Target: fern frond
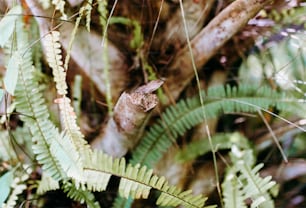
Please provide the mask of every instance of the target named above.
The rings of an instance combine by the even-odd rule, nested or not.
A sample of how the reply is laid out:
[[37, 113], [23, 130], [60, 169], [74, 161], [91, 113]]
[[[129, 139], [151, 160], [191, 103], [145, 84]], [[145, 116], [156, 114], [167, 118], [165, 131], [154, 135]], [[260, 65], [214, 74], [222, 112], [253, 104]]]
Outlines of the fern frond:
[[[45, 101], [41, 92], [41, 87], [38, 83], [34, 76], [34, 72], [35, 70], [32, 64], [31, 50], [27, 50], [22, 57], [22, 61], [20, 65], [18, 80], [15, 92], [16, 111], [24, 115], [19, 117], [24, 121], [26, 126], [28, 126], [33, 136], [32, 140], [33, 144], [32, 148], [35, 155], [38, 161], [42, 166], [43, 170], [49, 173], [50, 176], [57, 180], [64, 177], [65, 175], [61, 168], [59, 163], [55, 159], [52, 154], [50, 150], [51, 142], [55, 137], [59, 136], [58, 130], [56, 129], [54, 125], [49, 119], [49, 113], [46, 106]], [[26, 38], [22, 39], [19, 40], [26, 41]], [[20, 45], [26, 45], [25, 43]]]
[[21, 182], [17, 180], [19, 179], [17, 179], [13, 181], [12, 187], [13, 189], [6, 203], [3, 203], [1, 207], [4, 208], [15, 208], [16, 204], [17, 204], [18, 196], [19, 195], [28, 187], [23, 183], [19, 183]]
[[51, 33], [47, 35], [44, 39], [44, 43], [46, 51], [46, 55], [47, 61], [49, 65], [52, 69], [53, 74], [55, 83], [56, 83], [56, 88], [59, 95], [66, 95], [67, 93], [67, 84], [65, 78], [66, 80], [66, 71], [63, 67], [62, 57], [60, 48], [61, 46], [59, 42], [60, 37], [60, 33], [57, 31], [52, 31]]
[[237, 179], [236, 172], [232, 171], [234, 170], [233, 169], [229, 170], [222, 184], [222, 191], [223, 195], [224, 207], [229, 208], [245, 208], [247, 207], [244, 202], [245, 199], [244, 194], [242, 190], [242, 183]]
[[82, 172], [82, 168], [83, 164], [81, 160], [80, 152], [77, 151], [74, 146], [65, 132], [62, 132], [60, 136], [61, 137], [55, 137], [52, 141], [51, 143], [50, 150], [54, 158], [56, 158], [59, 162], [62, 168], [67, 175], [67, 176], [72, 178], [80, 182], [82, 182], [84, 179]]
[[43, 173], [37, 189], [37, 194], [41, 195], [48, 191], [55, 190], [59, 189], [60, 187], [59, 186], [59, 182], [55, 180], [51, 177], [44, 173]]
[[63, 185], [63, 189], [65, 193], [66, 192], [68, 197], [74, 200], [78, 201], [83, 204], [84, 203], [90, 208], [100, 208], [100, 206], [98, 202], [96, 201], [94, 196], [93, 193], [92, 193], [88, 191], [76, 188], [75, 184], [69, 182], [65, 182]]
[[18, 200], [18, 195], [19, 195], [27, 188], [26, 183], [26, 179], [27, 181], [32, 170], [31, 169], [27, 169], [29, 170], [25, 172], [14, 171], [14, 178], [11, 184], [10, 185], [12, 190], [6, 202], [1, 205], [2, 208], [15, 208], [16, 205]]
[[144, 166], [140, 167], [140, 165], [133, 166], [129, 164], [126, 168], [126, 163], [124, 158], [114, 160], [109, 156], [97, 150], [89, 152], [85, 155], [87, 163], [85, 164], [84, 171], [86, 178], [87, 190], [101, 191], [105, 190], [111, 175], [117, 176], [121, 178], [119, 186], [119, 192], [122, 197], [131, 197], [136, 199], [141, 198], [147, 198], [152, 188], [159, 190], [161, 194], [156, 203], [163, 206], [172, 206], [183, 205], [186, 207], [190, 207], [194, 208], [199, 207], [203, 207], [206, 200], [201, 195], [195, 196], [192, 195], [191, 191], [187, 191], [183, 192], [177, 188], [172, 186], [169, 186], [164, 177], [159, 177], [153, 174], [153, 170], [149, 170]]
[[263, 203], [269, 202], [271, 199], [268, 192], [276, 183], [275, 181], [271, 181], [272, 177], [267, 175], [265, 178], [260, 177], [259, 171], [263, 166], [263, 164], [259, 164], [253, 167], [254, 156], [251, 150], [245, 150], [241, 151], [237, 146], [233, 146], [231, 154], [231, 159], [234, 164], [234, 167], [239, 181], [243, 183], [242, 191], [245, 199], [250, 198], [252, 199], [252, 206], [256, 207]]
[[[245, 149], [249, 147], [249, 144], [247, 139], [242, 135], [236, 132], [234, 133], [222, 133], [216, 134], [212, 136], [212, 140], [214, 149], [216, 151], [224, 149], [231, 149], [232, 145], [236, 145], [241, 148]], [[203, 138], [203, 139], [191, 142], [178, 152], [176, 156], [176, 160], [179, 162], [184, 162], [192, 160], [201, 155], [203, 155], [211, 151], [211, 147], [210, 146], [209, 141], [207, 138]]]
[[[74, 24], [74, 27], [70, 36], [70, 38], [67, 50], [66, 51], [66, 55], [64, 64], [64, 68], [67, 70], [68, 69], [68, 65], [69, 63], [72, 46], [75, 39], [78, 28], [81, 20], [85, 12], [87, 19], [88, 17], [88, 12], [89, 14], [89, 19], [90, 17], [90, 12], [92, 8], [91, 5], [87, 5], [90, 3], [88, 2], [84, 5], [86, 6], [82, 6], [79, 11], [79, 15], [76, 20]], [[87, 24], [91, 24], [87, 22], [86, 21], [86, 27], [90, 27]]]
[[304, 111], [305, 107], [301, 103], [297, 103], [295, 99], [291, 99], [287, 96], [272, 89], [266, 86], [260, 87], [256, 85], [241, 84], [238, 88], [229, 86], [225, 87], [221, 86], [217, 86], [209, 88], [207, 93], [205, 96], [205, 108], [204, 110], [200, 103], [198, 97], [181, 101], [174, 106], [167, 108], [155, 125], [153, 125], [133, 152], [131, 163], [135, 164], [139, 163], [150, 167], [161, 158], [163, 154], [176, 139], [179, 135], [183, 135], [188, 130], [204, 121], [201, 111], [205, 110], [206, 114], [207, 119], [209, 119], [217, 117], [224, 113], [243, 112], [257, 112], [258, 108], [267, 111], [270, 106], [276, 106], [279, 110], [290, 111], [300, 113]]
[[246, 179], [247, 181], [247, 185], [243, 187], [245, 188], [243, 190], [246, 195], [247, 199], [249, 197], [260, 196], [264, 196], [270, 188], [272, 188], [276, 183], [273, 181], [271, 181], [272, 177], [270, 176], [266, 176], [265, 178], [261, 178], [259, 175], [258, 171], [263, 167], [263, 164], [259, 164], [253, 168], [252, 169], [246, 165], [242, 162], [238, 162], [237, 164], [237, 168], [240, 168], [241, 172], [242, 176], [241, 174], [240, 180]]
[[88, 32], [90, 32], [90, 28], [91, 16], [92, 6], [93, 0], [88, 0], [86, 3], [85, 7], [86, 23], [86, 27]]
[[61, 97], [63, 98], [58, 98], [54, 101], [59, 105], [60, 115], [61, 115], [62, 127], [65, 132], [75, 147], [81, 154], [84, 149], [88, 150], [91, 148], [90, 147], [87, 142], [84, 138], [84, 135], [81, 133], [80, 128], [77, 124], [76, 121], [77, 118], [73, 108], [71, 105], [71, 100], [67, 97]]
[[60, 11], [62, 15], [61, 18], [61, 19], [66, 20], [67, 20], [67, 16], [64, 10], [65, 2], [64, 0], [52, 0], [52, 4], [54, 5], [56, 10]]

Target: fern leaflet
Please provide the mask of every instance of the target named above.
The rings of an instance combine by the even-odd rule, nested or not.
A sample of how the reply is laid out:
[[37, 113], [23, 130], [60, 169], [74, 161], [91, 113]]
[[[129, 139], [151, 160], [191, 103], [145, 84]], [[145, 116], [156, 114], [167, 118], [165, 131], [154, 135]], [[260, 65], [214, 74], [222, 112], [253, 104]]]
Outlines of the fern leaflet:
[[[168, 147], [174, 142], [179, 135], [183, 135], [186, 131], [203, 122], [203, 117], [201, 113], [204, 109], [200, 104], [198, 97], [181, 101], [175, 106], [168, 107], [154, 126], [152, 126], [136, 148], [133, 153], [131, 162], [134, 164], [140, 163], [150, 167], [159, 160]], [[207, 119], [215, 118], [223, 113], [244, 112], [257, 112], [258, 108], [266, 111], [270, 106], [274, 106], [281, 110], [288, 111], [292, 111], [298, 114], [303, 112], [306, 108], [301, 103], [297, 103], [295, 99], [290, 99], [285, 95], [265, 86], [261, 87], [254, 85], [241, 84], [239, 88], [227, 86], [225, 88], [222, 86], [217, 86], [209, 88], [207, 93], [205, 96], [205, 108]]]
[[61, 46], [59, 42], [60, 37], [60, 33], [57, 31], [52, 31], [51, 33], [47, 35], [44, 39], [44, 43], [46, 51], [47, 61], [49, 65], [52, 69], [54, 80], [56, 83], [56, 88], [59, 95], [66, 95], [67, 93], [67, 84], [65, 80], [66, 78], [66, 72], [62, 65], [63, 65], [61, 52], [60, 48]]
[[140, 167], [140, 165], [133, 166], [129, 164], [126, 168], [126, 163], [124, 158], [114, 160], [109, 156], [99, 151], [96, 150], [92, 152], [88, 152], [85, 155], [87, 163], [85, 164], [84, 171], [86, 178], [87, 190], [100, 191], [105, 190], [111, 175], [117, 176], [121, 178], [119, 186], [119, 192], [122, 197], [131, 197], [136, 199], [141, 198], [147, 198], [152, 188], [159, 190], [161, 194], [157, 201], [157, 205], [168, 206], [172, 206], [183, 205], [190, 208], [203, 207], [206, 200], [201, 195], [195, 196], [192, 195], [191, 191], [187, 191], [183, 192], [177, 188], [172, 186], [169, 186], [164, 177], [159, 177], [153, 174], [153, 170], [149, 170], [144, 166]]

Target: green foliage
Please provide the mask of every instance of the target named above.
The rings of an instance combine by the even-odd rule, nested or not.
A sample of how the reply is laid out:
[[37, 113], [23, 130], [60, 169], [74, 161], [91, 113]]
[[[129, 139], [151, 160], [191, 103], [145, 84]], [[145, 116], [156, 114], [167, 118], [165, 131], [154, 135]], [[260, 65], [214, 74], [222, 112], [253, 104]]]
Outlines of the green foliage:
[[[241, 135], [242, 134], [236, 133], [218, 133], [220, 134], [213, 135], [212, 138], [213, 145], [214, 149], [214, 151], [217, 151], [225, 149], [231, 149], [232, 146], [235, 145], [241, 148], [242, 148], [246, 149], [251, 147], [250, 146], [246, 138]], [[192, 161], [193, 160], [197, 157], [201, 155], [203, 155], [211, 151], [211, 147], [210, 146], [209, 141], [207, 138], [203, 138], [203, 139], [195, 141], [190, 143], [177, 153], [176, 158], [177, 161], [180, 162]]]
[[76, 188], [75, 184], [74, 184], [70, 182], [65, 182], [63, 186], [63, 189], [67, 196], [72, 199], [78, 201], [82, 203], [85, 203], [88, 207], [93, 208], [100, 208], [100, 205], [95, 200], [94, 194], [85, 190], [79, 189], [81, 188]]
[[280, 110], [289, 111], [299, 114], [304, 110], [304, 106], [289, 96], [271, 89], [271, 87], [246, 84], [241, 83], [239, 87], [221, 86], [216, 86], [209, 88], [207, 93], [204, 94], [205, 102], [205, 107], [201, 106], [200, 102], [197, 96], [193, 98], [180, 101], [175, 106], [171, 106], [165, 110], [160, 119], [150, 129], [133, 152], [132, 159], [133, 164], [139, 163], [151, 167], [158, 161], [178, 136], [182, 135], [188, 130], [204, 121], [202, 114], [203, 109], [206, 113], [207, 119], [215, 118], [225, 113], [246, 112], [256, 113], [259, 109], [268, 112], [269, 107], [275, 107]]
[[[191, 191], [184, 192], [173, 186], [169, 186], [164, 177], [159, 177], [153, 174], [153, 170], [147, 170], [146, 166], [135, 165], [137, 166], [126, 165], [124, 158], [120, 159], [115, 159], [98, 151], [92, 151], [87, 143], [76, 122], [76, 117], [69, 98], [66, 96], [67, 90], [66, 77], [66, 73], [62, 65], [62, 59], [59, 41], [59, 33], [55, 31], [46, 36], [45, 43], [47, 54], [47, 62], [53, 70], [54, 79], [59, 97], [55, 101], [59, 106], [62, 122], [62, 131], [58, 130], [50, 119], [46, 103], [41, 92], [42, 88], [39, 84], [39, 80], [35, 76], [35, 69], [32, 62], [31, 50], [27, 47], [29, 39], [25, 36], [21, 38], [17, 35], [16, 42], [17, 50], [27, 48], [20, 59], [18, 80], [15, 92], [15, 99], [16, 109], [25, 125], [30, 131], [32, 135], [32, 149], [38, 163], [42, 165], [42, 171], [45, 175], [39, 185], [38, 194], [58, 188], [59, 183], [63, 183], [63, 191], [67, 193], [67, 196], [86, 204], [91, 207], [99, 207], [93, 196], [92, 191], [104, 191], [109, 182], [110, 177], [113, 175], [120, 177], [119, 192], [123, 197], [142, 198], [147, 198], [152, 188], [159, 190], [161, 194], [157, 201], [158, 205], [175, 206], [181, 204], [187, 207], [203, 207], [206, 200], [202, 195], [193, 196]], [[18, 199], [16, 196], [28, 187], [23, 183], [17, 183], [15, 187], [7, 201], [8, 206], [13, 206]], [[25, 180], [29, 179], [24, 177]]]
[[6, 199], [9, 195], [10, 191], [10, 187], [13, 181], [13, 171], [10, 171], [1, 176], [0, 181], [0, 187], [1, 191], [0, 200], [0, 205], [4, 203]]
[[153, 188], [161, 192], [160, 196], [155, 204], [163, 206], [174, 206], [183, 205], [186, 207], [203, 207], [206, 199], [200, 195], [196, 196], [193, 196], [191, 191], [187, 191], [183, 192], [177, 188], [169, 185], [164, 177], [159, 177], [153, 174], [153, 170], [148, 170], [146, 166], [139, 166], [141, 165], [132, 166], [131, 164], [127, 165], [124, 158], [112, 160], [114, 159], [113, 158], [99, 151], [89, 152], [85, 155], [87, 163], [84, 166], [84, 173], [86, 180], [86, 184], [87, 190], [97, 191], [101, 191], [105, 190], [112, 174], [121, 178], [119, 186], [119, 194], [123, 197], [127, 198], [129, 197], [137, 199], [140, 198], [148, 198], [151, 189]]
[[[3, 208], [11, 208], [15, 207], [18, 201], [18, 195], [19, 195], [27, 188], [26, 183], [27, 179], [28, 180], [32, 170], [25, 165], [22, 166], [24, 167], [17, 166], [8, 172], [3, 176], [2, 175], [1, 180], [7, 180], [4, 184], [3, 182], [5, 181], [1, 181], [0, 187], [4, 194], [4, 201], [7, 198], [4, 204], [2, 201], [0, 205]], [[7, 192], [9, 189], [9, 193], [10, 191], [8, 198], [7, 197]]]
[[18, 16], [22, 13], [22, 9], [20, 5], [17, 5], [11, 9], [10, 10], [0, 22], [0, 29], [1, 33], [0, 40], [0, 47], [4, 47], [5, 45], [9, 40], [13, 33], [15, 28], [14, 27], [15, 24], [17, 19], [21, 17]]
[[[255, 77], [255, 81], [250, 83], [241, 83], [237, 86], [218, 86], [209, 88], [207, 93], [202, 92], [204, 99], [204, 107], [198, 96], [180, 101], [177, 105], [167, 108], [155, 125], [147, 132], [137, 148], [132, 153], [132, 161], [127, 164], [124, 158], [113, 158], [100, 151], [91, 149], [77, 125], [77, 116], [71, 104], [71, 100], [67, 97], [68, 87], [66, 80], [70, 52], [81, 18], [86, 14], [86, 26], [89, 32], [91, 18], [92, 0], [88, 0], [81, 8], [69, 44], [65, 61], [63, 66], [59, 32], [53, 31], [44, 37], [47, 61], [52, 70], [58, 96], [54, 101], [58, 106], [61, 119], [61, 126], [57, 127], [50, 118], [46, 102], [42, 92], [43, 88], [33, 65], [30, 40], [21, 19], [16, 14], [22, 13], [19, 6], [13, 8], [0, 22], [0, 30], [4, 31], [0, 38], [1, 48], [11, 40], [11, 52], [4, 83], [6, 90], [14, 96], [14, 102], [16, 110], [24, 124], [22, 130], [29, 129], [31, 135], [25, 134], [25, 141], [32, 149], [36, 159], [30, 163], [41, 165], [42, 169], [42, 179], [34, 183], [38, 184], [37, 197], [48, 191], [60, 189], [71, 198], [94, 208], [100, 207], [94, 196], [93, 192], [101, 192], [106, 190], [112, 176], [120, 178], [118, 193], [123, 198], [115, 200], [114, 207], [130, 207], [133, 199], [148, 198], [150, 193], [153, 189], [159, 192], [156, 204], [160, 206], [177, 206], [181, 205], [188, 208], [203, 208], [207, 198], [201, 195], [193, 195], [190, 190], [183, 191], [176, 187], [169, 185], [165, 178], [155, 175], [151, 168], [162, 156], [173, 143], [188, 130], [205, 121], [202, 115], [204, 110], [208, 120], [224, 114], [245, 112], [252, 113], [263, 111], [274, 114], [268, 110], [272, 107], [283, 112], [291, 112], [299, 114], [305, 113], [305, 106], [294, 97], [280, 92], [262, 84], [263, 74], [276, 74], [284, 72], [278, 68], [288, 62], [299, 54], [298, 62], [291, 67], [295, 69], [289, 83], [294, 83], [295, 78], [301, 75], [305, 65], [304, 51], [300, 48], [294, 49], [292, 40], [280, 45], [280, 51], [287, 50], [280, 61], [274, 58], [278, 57], [277, 48], [269, 48], [272, 60], [265, 59], [259, 55], [249, 56], [246, 61], [247, 65], [241, 67], [252, 68], [261, 71], [260, 77]], [[222, 187], [223, 191], [223, 200], [225, 207], [247, 207], [245, 199], [251, 199], [250, 207], [274, 207], [268, 192], [275, 184], [269, 176], [264, 178], [260, 177], [259, 172], [263, 165], [255, 165], [256, 159], [246, 138], [236, 132], [231, 134], [217, 134], [212, 137], [213, 146], [212, 150], [207, 139], [202, 140], [189, 144], [177, 155], [177, 159], [182, 162], [191, 160], [210, 151], [215, 151], [222, 149], [232, 149], [230, 156], [232, 164], [228, 168]], [[155, 74], [151, 66], [147, 62], [142, 53], [144, 41], [139, 22], [126, 18], [117, 18], [107, 19], [107, 1], [99, 0], [98, 4], [101, 15], [101, 24], [103, 28], [103, 43], [104, 51], [102, 55], [105, 66], [104, 76], [107, 87], [107, 101], [110, 113], [112, 107], [110, 90], [107, 39], [107, 27], [109, 22], [125, 24], [133, 27], [133, 39], [131, 43], [131, 48], [136, 49], [145, 70], [154, 78]], [[24, 168], [20, 172], [12, 168], [0, 178], [0, 187], [1, 191], [0, 204], [4, 207], [14, 207], [19, 200], [18, 195], [29, 187], [28, 181], [32, 170]], [[8, 154], [1, 155], [1, 159], [10, 162], [18, 157], [11, 154], [14, 150], [10, 143], [1, 139], [9, 137], [8, 132], [1, 132], [0, 139], [0, 151]], [[64, 9], [65, 1], [51, 1], [66, 19]], [[286, 85], [281, 83], [275, 75], [275, 80], [280, 87], [285, 89]], [[20, 135], [16, 129], [13, 134]], [[76, 105], [80, 108], [80, 99]], [[4, 96], [1, 89], [0, 96]], [[298, 88], [299, 93], [304, 91]], [[253, 77], [257, 73], [252, 72]], [[80, 91], [80, 85], [76, 91]]]
[[272, 176], [268, 176], [264, 178], [260, 177], [258, 172], [263, 166], [263, 164], [259, 164], [254, 167], [255, 159], [252, 150], [248, 149], [242, 150], [234, 145], [231, 152], [231, 160], [233, 164], [227, 171], [222, 187], [224, 195], [223, 197], [224, 201], [224, 206], [229, 208], [242, 207], [247, 207], [245, 203], [246, 199], [252, 199], [251, 207], [274, 207], [268, 192], [276, 183], [273, 181], [271, 181]]
[[130, 18], [120, 17], [113, 17], [110, 19], [110, 23], [113, 24], [121, 24], [134, 27], [133, 28], [133, 38], [130, 42], [130, 47], [133, 49], [138, 49], [142, 47], [144, 43], [143, 36], [140, 23], [138, 21], [129, 19]]
[[108, 112], [111, 117], [113, 113], [113, 106], [111, 90], [110, 78], [109, 74], [110, 68], [109, 59], [108, 42], [107, 31], [109, 23], [109, 18], [107, 18], [108, 12], [107, 8], [108, 2], [107, 0], [98, 0], [98, 11], [100, 14], [99, 18], [101, 26], [102, 26], [102, 43], [103, 51], [102, 58], [104, 66], [103, 69], [103, 80], [105, 81], [106, 91], [106, 101], [108, 108]]
[[56, 88], [59, 95], [66, 95], [67, 93], [67, 88], [68, 88], [65, 78], [66, 80], [66, 71], [62, 65], [63, 65], [61, 51], [60, 46], [61, 48], [60, 42], [59, 44], [60, 34], [58, 31], [52, 31], [51, 33], [47, 35], [44, 39], [45, 46], [47, 59], [49, 65], [52, 69], [53, 74], [56, 85]]
[[297, 95], [304, 96], [304, 92], [305, 88], [303, 84], [305, 81], [304, 71], [306, 63], [306, 56], [305, 45], [306, 41], [305, 36], [302, 31], [298, 32], [298, 31], [293, 35], [289, 34], [285, 31], [283, 32], [289, 36], [278, 43], [272, 42], [268, 42], [267, 45], [269, 47], [264, 48], [258, 53], [253, 53], [248, 56], [240, 67], [239, 72], [239, 76], [241, 79], [251, 83], [260, 83], [267, 79], [269, 79], [275, 83], [278, 87], [286, 91], [290, 90], [295, 91]]

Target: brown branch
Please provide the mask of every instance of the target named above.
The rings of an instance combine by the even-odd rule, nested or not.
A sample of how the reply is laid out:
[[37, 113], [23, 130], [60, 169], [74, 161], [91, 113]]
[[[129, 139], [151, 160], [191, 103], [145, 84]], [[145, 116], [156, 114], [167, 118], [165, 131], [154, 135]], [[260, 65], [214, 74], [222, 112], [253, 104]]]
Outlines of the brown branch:
[[[192, 52], [197, 70], [207, 63], [210, 58], [218, 52], [218, 50], [242, 28], [246, 25], [248, 21], [252, 18], [266, 5], [274, 0], [236, 0], [221, 12], [191, 41]], [[194, 75], [190, 53], [187, 46], [180, 51], [179, 51], [177, 55], [166, 73], [165, 77], [167, 77], [165, 84], [168, 88], [173, 98], [177, 99], [180, 94], [189, 82], [193, 79]]]
[[[153, 46], [156, 48], [162, 48], [162, 51], [166, 51], [169, 46], [175, 46], [175, 48], [180, 48], [186, 44], [186, 35], [184, 31], [184, 26], [182, 20], [182, 16], [181, 11], [178, 7], [174, 14], [171, 15], [166, 22], [166, 26], [165, 30], [158, 34], [157, 38], [155, 38]], [[196, 4], [193, 0], [183, 0], [183, 6], [185, 15], [186, 23], [188, 26], [188, 34], [191, 39], [198, 34], [201, 30], [204, 24], [207, 20], [207, 18], [214, 4], [215, 0], [202, 0]]]
[[158, 100], [157, 96], [152, 93], [156, 90], [162, 85], [163, 81], [159, 80], [155, 80], [150, 82], [147, 84], [138, 88], [129, 94], [125, 92], [121, 95], [114, 108], [114, 113], [113, 117], [111, 117], [100, 135], [96, 137], [92, 144], [94, 148], [102, 149], [106, 153], [115, 157], [120, 157], [125, 155], [129, 149], [132, 149], [137, 143], [150, 112], [157, 104]]

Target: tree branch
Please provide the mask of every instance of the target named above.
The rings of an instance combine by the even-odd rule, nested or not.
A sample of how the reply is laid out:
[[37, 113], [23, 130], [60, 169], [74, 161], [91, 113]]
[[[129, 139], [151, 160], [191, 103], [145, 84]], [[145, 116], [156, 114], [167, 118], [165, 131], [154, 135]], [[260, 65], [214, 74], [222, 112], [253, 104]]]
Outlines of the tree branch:
[[160, 80], [150, 81], [149, 83], [138, 88], [129, 94], [125, 92], [121, 95], [114, 108], [114, 113], [113, 117], [111, 117], [100, 135], [96, 137], [92, 144], [94, 148], [102, 149], [106, 153], [115, 157], [121, 157], [125, 155], [129, 149], [132, 149], [137, 143], [144, 127], [150, 111], [156, 106], [158, 102], [158, 98], [153, 92], [159, 88], [164, 82]]
[[[247, 24], [248, 21], [252, 18], [266, 5], [274, 0], [236, 0], [221, 12], [191, 41], [192, 52], [197, 70], [207, 63], [210, 58], [217, 53], [219, 49], [243, 27]], [[167, 77], [165, 84], [169, 90], [173, 99], [177, 99], [180, 94], [189, 82], [193, 79], [194, 75], [191, 56], [187, 46], [179, 51], [171, 65], [167, 71], [165, 77]], [[169, 102], [165, 104], [169, 104]]]

